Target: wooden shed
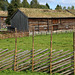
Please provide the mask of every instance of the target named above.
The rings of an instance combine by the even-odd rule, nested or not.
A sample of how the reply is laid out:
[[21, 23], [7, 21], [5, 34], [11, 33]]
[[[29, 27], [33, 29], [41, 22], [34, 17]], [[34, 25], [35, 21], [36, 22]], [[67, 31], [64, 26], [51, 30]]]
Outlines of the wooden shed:
[[75, 15], [65, 10], [55, 10], [45, 9], [41, 9], [27, 8], [19, 8], [16, 12], [11, 18], [10, 23], [11, 21], [11, 25], [14, 29], [15, 27], [19, 30], [17, 31], [29, 31], [29, 27], [32, 26], [36, 27], [35, 28], [35, 31], [49, 31], [50, 29], [50, 25], [53, 25], [53, 30], [64, 29], [72, 29], [73, 25], [75, 25]]

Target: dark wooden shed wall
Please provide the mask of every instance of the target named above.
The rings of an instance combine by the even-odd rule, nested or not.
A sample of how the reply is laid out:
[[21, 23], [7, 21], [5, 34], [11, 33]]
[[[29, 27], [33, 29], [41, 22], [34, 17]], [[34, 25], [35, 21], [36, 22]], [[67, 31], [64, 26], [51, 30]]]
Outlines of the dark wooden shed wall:
[[[47, 31], [51, 29], [50, 26], [51, 25], [55, 25], [53, 26], [54, 28], [52, 29], [56, 30], [65, 29], [72, 29], [75, 24], [75, 18], [48, 18], [50, 19], [46, 18], [47, 19], [41, 18], [42, 19], [38, 18], [40, 19], [35, 18], [35, 19], [32, 18], [31, 20], [31, 18], [27, 21], [29, 21], [29, 26], [33, 26], [31, 25], [35, 26], [35, 29], [37, 26], [39, 31], [46, 30]], [[45, 29], [43, 28], [46, 27]], [[43, 27], [40, 27], [41, 26]]]
[[11, 21], [11, 26], [15, 28], [17, 28], [18, 31], [28, 31], [28, 20], [27, 16], [25, 16], [22, 12], [18, 11], [11, 20], [10, 23]]

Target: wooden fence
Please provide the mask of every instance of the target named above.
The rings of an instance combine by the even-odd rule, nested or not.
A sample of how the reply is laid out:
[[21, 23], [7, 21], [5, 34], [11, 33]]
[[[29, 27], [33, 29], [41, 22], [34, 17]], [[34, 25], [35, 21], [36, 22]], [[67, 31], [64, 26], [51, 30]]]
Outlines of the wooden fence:
[[[0, 32], [0, 39], [13, 38], [15, 37], [15, 32]], [[17, 32], [16, 36], [17, 34], [17, 37], [22, 37], [29, 36], [29, 32]]]
[[[32, 60], [32, 56], [33, 56], [32, 50], [28, 51], [29, 50], [22, 51], [22, 49], [18, 50], [16, 56], [16, 61], [15, 60], [15, 52], [14, 54], [15, 50], [10, 51], [7, 49], [4, 50], [0, 49], [0, 71], [2, 71], [6, 69], [10, 69], [14, 70], [14, 66], [16, 70], [16, 71], [31, 70], [32, 70], [32, 64], [33, 66], [33, 71], [36, 72], [45, 72], [49, 73], [50, 69], [50, 50], [49, 49], [41, 50], [43, 49], [35, 50], [34, 51], [34, 60]], [[73, 52], [69, 51], [71, 50], [62, 51], [64, 50], [56, 51], [53, 50], [52, 55], [52, 73], [57, 73], [67, 75], [75, 73], [74, 72], [74, 59]], [[16, 62], [16, 64], [16, 65], [13, 64]], [[34, 62], [33, 64], [31, 63]]]

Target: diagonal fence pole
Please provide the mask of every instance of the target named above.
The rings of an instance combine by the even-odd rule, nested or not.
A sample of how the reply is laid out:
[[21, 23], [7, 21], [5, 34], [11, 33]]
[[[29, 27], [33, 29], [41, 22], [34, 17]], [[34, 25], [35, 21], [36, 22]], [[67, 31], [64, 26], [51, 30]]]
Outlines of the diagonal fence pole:
[[14, 71], [16, 71], [17, 63], [16, 64], [17, 60], [17, 29], [15, 27], [15, 52], [14, 63]]
[[50, 74], [52, 74], [52, 25], [51, 27], [51, 35], [50, 39], [51, 37], [50, 46]]
[[32, 27], [32, 72], [34, 72], [34, 27]]
[[73, 25], [73, 45], [74, 57], [74, 75], [75, 75], [75, 27]]

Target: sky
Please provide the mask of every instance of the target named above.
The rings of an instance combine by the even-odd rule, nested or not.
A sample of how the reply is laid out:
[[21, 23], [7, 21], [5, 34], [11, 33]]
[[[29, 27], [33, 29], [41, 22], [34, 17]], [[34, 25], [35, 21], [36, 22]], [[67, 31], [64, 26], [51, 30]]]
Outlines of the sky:
[[[58, 4], [62, 6], [62, 7], [66, 6], [67, 8], [68, 6], [72, 7], [70, 6], [75, 5], [75, 0], [38, 0], [39, 3], [45, 5], [47, 2], [49, 4], [50, 8], [55, 9], [56, 5]], [[31, 0], [26, 0], [30, 3]], [[10, 2], [12, 0], [7, 0]], [[21, 1], [22, 1], [23, 0], [21, 0]]]

